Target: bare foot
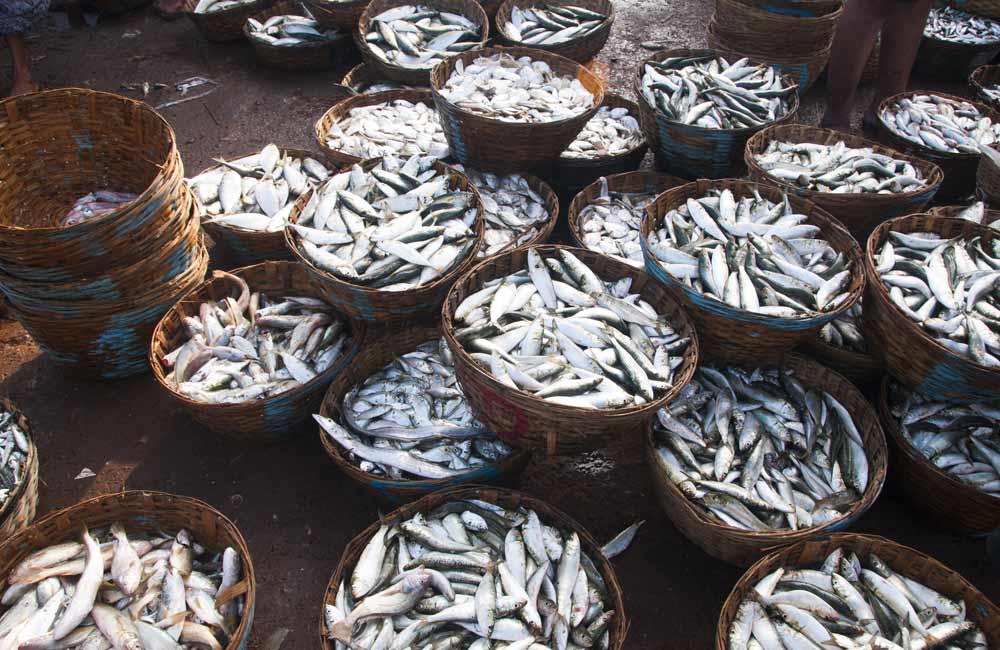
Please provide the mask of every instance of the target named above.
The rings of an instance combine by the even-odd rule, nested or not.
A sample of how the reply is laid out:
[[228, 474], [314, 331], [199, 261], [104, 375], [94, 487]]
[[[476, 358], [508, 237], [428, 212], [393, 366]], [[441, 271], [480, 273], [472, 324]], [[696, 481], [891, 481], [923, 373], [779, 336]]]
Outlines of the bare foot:
[[10, 95], [11, 97], [21, 95], [37, 92], [40, 90], [40, 85], [29, 79], [27, 80], [16, 80], [13, 82]]

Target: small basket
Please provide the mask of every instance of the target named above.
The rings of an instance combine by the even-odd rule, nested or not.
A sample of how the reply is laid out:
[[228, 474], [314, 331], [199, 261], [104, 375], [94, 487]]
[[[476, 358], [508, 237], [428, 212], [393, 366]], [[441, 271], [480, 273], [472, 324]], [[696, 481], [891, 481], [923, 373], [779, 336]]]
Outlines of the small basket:
[[465, 275], [451, 288], [442, 310], [442, 329], [455, 360], [455, 368], [470, 405], [480, 421], [511, 445], [524, 448], [543, 449], [549, 454], [570, 454], [600, 447], [610, 437], [636, 434], [651, 416], [680, 392], [693, 376], [698, 357], [697, 335], [691, 322], [670, 293], [638, 269], [590, 250], [548, 245], [533, 248], [544, 257], [555, 256], [560, 249], [569, 251], [606, 282], [628, 277], [632, 279], [631, 292], [637, 293], [667, 319], [678, 334], [691, 339], [683, 354], [683, 361], [674, 378], [672, 389], [661, 397], [645, 404], [618, 409], [596, 410], [556, 404], [504, 385], [476, 362], [455, 337], [454, 311], [465, 298], [481, 288], [486, 281], [507, 276], [527, 267], [527, 249], [519, 249], [485, 260]]
[[929, 77], [957, 80], [966, 80], [971, 71], [992, 61], [1000, 51], [1000, 41], [983, 44], [958, 43], [934, 38], [924, 35], [920, 42], [914, 65], [914, 70]]
[[352, 30], [357, 26], [360, 17], [371, 0], [347, 0], [340, 2], [333, 0], [302, 0], [321, 27], [347, 31]]
[[[887, 218], [919, 212], [930, 202], [943, 179], [943, 174], [937, 165], [919, 158], [905, 155], [858, 136], [801, 124], [787, 124], [768, 128], [754, 135], [746, 144], [745, 159], [751, 180], [772, 185], [811, 201], [840, 221], [858, 241], [864, 241], [873, 229]], [[763, 153], [770, 142], [774, 141], [831, 145], [841, 141], [851, 148], [872, 148], [876, 153], [907, 161], [918, 169], [925, 181], [925, 185], [910, 191], [894, 194], [824, 192], [802, 188], [771, 176], [757, 162], [756, 155]]]
[[945, 238], [980, 236], [988, 243], [1000, 234], [997, 230], [970, 221], [924, 214], [918, 214], [895, 218], [884, 223], [873, 232], [868, 241], [864, 267], [868, 282], [864, 300], [864, 318], [865, 336], [873, 354], [883, 361], [885, 370], [907, 387], [945, 399], [962, 401], [995, 399], [1000, 389], [1000, 369], [986, 367], [951, 351], [940, 344], [896, 307], [876, 270], [876, 254], [889, 232], [932, 232]]
[[[615, 16], [613, 4], [608, 0], [505, 0], [496, 12], [495, 21], [499, 40], [505, 46], [531, 48], [559, 55], [578, 62], [584, 63], [594, 58], [604, 46], [610, 35]], [[598, 27], [583, 37], [555, 45], [527, 44], [511, 38], [506, 29], [513, 7], [522, 9], [569, 5], [601, 13], [607, 17]]]
[[[260, 40], [251, 36], [248, 23], [243, 25], [243, 35], [252, 46], [258, 59], [266, 65], [285, 70], [302, 70], [307, 71], [327, 69], [334, 66], [338, 61], [338, 56], [346, 55], [351, 48], [349, 35], [345, 30], [338, 38], [326, 41], [306, 41], [294, 46], [278, 46]], [[280, 0], [269, 8], [253, 15], [252, 18], [262, 23], [274, 15], [303, 15], [302, 5], [297, 0]]]
[[683, 204], [688, 198], [697, 199], [706, 195], [710, 189], [730, 189], [737, 199], [750, 195], [755, 190], [764, 198], [779, 204], [785, 195], [778, 188], [746, 181], [726, 179], [717, 181], [699, 180], [662, 193], [648, 208], [642, 223], [642, 244], [646, 271], [678, 296], [683, 308], [689, 313], [697, 328], [705, 355], [731, 362], [772, 360], [815, 337], [823, 326], [847, 310], [861, 298], [865, 282], [861, 249], [842, 225], [811, 202], [794, 195], [787, 196], [794, 211], [808, 215], [807, 222], [820, 227], [820, 235], [837, 251], [845, 254], [853, 270], [846, 290], [850, 296], [835, 310], [805, 318], [787, 318], [767, 316], [741, 310], [704, 295], [676, 280], [663, 269], [649, 250], [648, 236], [659, 224], [667, 212]]
[[709, 24], [707, 35], [707, 44], [719, 53], [737, 58], [747, 56], [758, 62], [767, 64], [789, 77], [797, 84], [797, 93], [800, 98], [812, 87], [824, 70], [831, 56], [832, 46], [821, 49], [814, 48], [810, 54], [789, 56], [780, 49], [776, 51], [772, 48], [752, 49], [743, 44], [746, 40], [756, 38], [757, 35], [748, 35], [743, 32], [735, 33], [721, 32], [713, 19]]
[[894, 571], [923, 584], [951, 599], [964, 601], [968, 618], [976, 623], [985, 633], [989, 647], [995, 647], [1000, 641], [1000, 609], [959, 574], [927, 555], [882, 537], [849, 533], [837, 533], [823, 539], [805, 541], [769, 554], [753, 565], [739, 580], [723, 604], [715, 634], [715, 650], [729, 650], [728, 638], [730, 627], [742, 602], [750, 596], [759, 581], [779, 568], [804, 568], [819, 565], [835, 549], [842, 547], [864, 558], [874, 553]]
[[516, 491], [484, 486], [471, 486], [435, 492], [386, 515], [359, 534], [348, 544], [330, 580], [325, 593], [319, 623], [321, 650], [334, 650], [334, 642], [328, 638], [324, 614], [326, 606], [335, 604], [338, 588], [345, 575], [355, 567], [364, 548], [379, 529], [381, 523], [393, 525], [452, 501], [465, 500], [480, 500], [499, 505], [507, 509], [513, 509], [522, 506], [534, 510], [544, 523], [560, 528], [573, 530], [580, 538], [581, 548], [593, 561], [607, 588], [606, 611], [614, 610], [615, 614], [610, 626], [608, 650], [622, 650], [630, 626], [625, 612], [623, 594], [611, 563], [602, 553], [600, 544], [579, 524], [567, 515], [541, 500]]
[[[887, 472], [887, 450], [885, 438], [875, 410], [857, 388], [841, 375], [797, 354], [789, 354], [782, 359], [781, 365], [794, 373], [795, 378], [806, 387], [824, 390], [837, 399], [852, 416], [861, 434], [869, 464], [869, 479], [866, 491], [843, 517], [823, 525], [795, 531], [787, 529], [762, 532], [735, 528], [713, 518], [686, 496], [667, 476], [657, 451], [651, 423], [647, 426], [646, 453], [655, 490], [663, 508], [672, 522], [682, 534], [711, 556], [738, 566], [748, 566], [773, 549], [827, 534], [850, 526], [870, 508], [881, 492]], [[760, 367], [754, 362], [752, 368]]]
[[39, 481], [39, 464], [37, 447], [29, 421], [11, 400], [0, 396], [0, 408], [13, 414], [13, 420], [27, 436], [29, 449], [23, 469], [24, 474], [20, 483], [8, 496], [0, 510], [0, 539], [5, 540], [10, 538], [18, 531], [30, 525], [36, 513], [39, 497], [38, 487]]
[[[398, 84], [397, 82], [380, 77], [377, 71], [364, 63], [360, 63], [349, 70], [343, 78], [340, 85], [354, 94], [364, 94], [368, 92], [368, 88], [372, 85], [379, 82], [384, 82]], [[428, 104], [432, 103], [432, 98], [429, 98]]]
[[989, 106], [994, 109], [1000, 109], [1000, 101], [991, 98], [985, 94], [984, 90], [987, 85], [1000, 84], [1000, 65], [982, 65], [975, 69], [969, 78], [969, 82], [975, 92], [975, 98], [979, 101]]
[[1000, 497], [994, 497], [958, 479], [937, 467], [914, 447], [901, 431], [898, 420], [892, 414], [889, 401], [892, 388], [892, 378], [887, 375], [882, 381], [878, 402], [879, 415], [892, 447], [894, 479], [911, 504], [933, 516], [935, 520], [951, 530], [976, 536], [988, 534], [1000, 526]]
[[[668, 173], [685, 178], [717, 178], [742, 176], [744, 172], [743, 152], [747, 141], [751, 136], [767, 126], [737, 129], [711, 129], [685, 124], [669, 119], [661, 112], [649, 104], [642, 92], [642, 78], [646, 64], [661, 61], [668, 57], [705, 56], [721, 54], [715, 50], [682, 48], [661, 50], [639, 64], [634, 79], [634, 85], [638, 100], [642, 130], [650, 147], [656, 155], [657, 167]], [[798, 96], [792, 95], [787, 113], [771, 124], [783, 123], [792, 120], [799, 106]], [[788, 75], [783, 75], [786, 84], [795, 83]]]
[[959, 9], [978, 15], [996, 19], [1000, 19], [1000, 1], [996, 0], [953, 0], [950, 4]]
[[1000, 113], [984, 103], [938, 92], [918, 91], [908, 91], [888, 98], [882, 101], [878, 110], [878, 139], [890, 148], [937, 164], [945, 175], [935, 198], [939, 203], [965, 197], [973, 192], [980, 153], [955, 153], [939, 152], [901, 137], [890, 130], [881, 117], [883, 110], [893, 103], [916, 94], [931, 94], [956, 101], [968, 102], [976, 106], [982, 115], [988, 117], [995, 123], [1000, 122]]
[[[428, 317], [438, 310], [452, 284], [474, 265], [478, 251], [481, 247], [484, 228], [483, 211], [478, 191], [465, 176], [453, 168], [436, 160], [434, 168], [448, 175], [453, 186], [460, 191], [470, 192], [475, 196], [478, 212], [475, 225], [477, 236], [475, 242], [462, 261], [448, 272], [430, 283], [408, 291], [385, 291], [345, 281], [318, 267], [302, 250], [291, 228], [285, 228], [286, 244], [297, 259], [303, 263], [317, 280], [322, 292], [322, 297], [352, 318], [373, 322], [397, 321]], [[312, 192], [308, 192], [299, 198], [289, 217], [289, 224], [296, 223]], [[369, 171], [381, 162], [382, 158], [372, 158], [361, 163], [362, 168]]]
[[[340, 101], [324, 113], [314, 126], [313, 135], [317, 145], [331, 164], [336, 167], [345, 167], [362, 161], [362, 158], [334, 149], [327, 144], [327, 136], [333, 124], [349, 115], [350, 111], [355, 108], [385, 103], [397, 100], [404, 100], [414, 103], [422, 102], [430, 108], [433, 104], [433, 97], [428, 89], [408, 89], [362, 94], [345, 98]], [[373, 72], [372, 68], [368, 67], [365, 72]], [[345, 85], [349, 85], [345, 76]]]
[[[382, 502], [396, 505], [412, 501], [436, 491], [474, 483], [506, 484], [513, 483], [527, 465], [531, 455], [528, 450], [517, 450], [497, 464], [485, 466], [462, 475], [446, 479], [424, 479], [398, 480], [365, 472], [346, 458], [341, 447], [320, 426], [319, 435], [322, 446], [341, 472], [366, 489]], [[342, 422], [342, 403], [347, 393], [401, 355], [410, 352], [425, 342], [440, 339], [440, 325], [415, 323], [412, 327], [393, 329], [384, 332], [359, 351], [348, 367], [333, 380], [323, 399], [320, 415]]]
[[[561, 156], [538, 171], [559, 188], [576, 192], [602, 177], [638, 170], [648, 149], [647, 142], [643, 139], [630, 150], [618, 155], [601, 158], [578, 158]], [[628, 109], [630, 115], [638, 121], [640, 117], [639, 107], [636, 103], [620, 95], [612, 93], [605, 93], [603, 106]]]
[[[433, 68], [414, 69], [393, 64], [385, 61], [373, 53], [366, 40], [366, 36], [375, 17], [392, 8], [414, 4], [411, 0], [372, 0], [361, 15], [354, 31], [355, 44], [364, 61], [382, 77], [415, 86], [429, 86]], [[420, 3], [430, 8], [460, 14], [480, 27], [481, 38], [478, 42], [480, 47], [485, 45], [489, 38], [489, 20], [481, 5], [475, 0], [429, 0]]]
[[[588, 69], [569, 59], [539, 50], [518, 47], [504, 48], [493, 47], [469, 51], [441, 62], [434, 69], [431, 75], [432, 93], [453, 158], [476, 169], [500, 172], [522, 171], [556, 159], [575, 138], [604, 101], [604, 85], [601, 79]], [[561, 76], [574, 76], [594, 97], [594, 105], [579, 115], [562, 120], [537, 123], [507, 122], [467, 111], [456, 106], [443, 97], [439, 92], [451, 75], [457, 60], [467, 65], [479, 57], [490, 57], [502, 53], [518, 58], [524, 56], [547, 63], [553, 72]]]
[[163, 531], [174, 532], [185, 528], [206, 548], [221, 550], [231, 546], [239, 555], [244, 578], [224, 595], [228, 599], [243, 595], [245, 599], [242, 617], [224, 650], [239, 650], [246, 647], [253, 622], [256, 599], [256, 579], [250, 553], [242, 535], [234, 523], [210, 505], [194, 498], [161, 492], [133, 490], [94, 497], [49, 514], [4, 541], [0, 548], [0, 576], [7, 576], [29, 553], [47, 546], [78, 538], [83, 527], [96, 528], [120, 522], [130, 531], [140, 530], [153, 534]]
[[[237, 440], [266, 441], [284, 438], [293, 433], [296, 425], [316, 410], [329, 383], [351, 360], [364, 343], [365, 327], [363, 323], [348, 322], [351, 340], [337, 360], [326, 370], [308, 382], [288, 391], [267, 398], [232, 404], [211, 404], [198, 401], [181, 394], [167, 381], [162, 359], [187, 340], [182, 319], [187, 316], [197, 316], [200, 304], [209, 299], [217, 300], [239, 293], [238, 285], [224, 275], [217, 273], [185, 295], [157, 324], [148, 353], [149, 363], [158, 382], [189, 414], [193, 419], [212, 431]], [[282, 292], [319, 299], [323, 296], [322, 288], [302, 265], [289, 262], [267, 262], [234, 270], [232, 274], [244, 279], [253, 291], [272, 293]]]
[[[517, 246], [512, 244], [493, 255], [500, 255], [518, 248], [527, 248], [547, 243], [559, 221], [560, 207], [558, 195], [550, 185], [537, 176], [529, 174], [519, 174], [525, 180], [529, 188], [541, 197], [545, 203], [545, 207], [549, 217], [533, 238]], [[479, 253], [484, 253], [486, 247], [484, 241]], [[485, 260], [485, 255], [481, 257], [477, 253], [477, 261]], [[485, 236], [486, 228], [484, 224], [484, 238]]]
[[272, 0], [255, 0], [231, 7], [217, 12], [200, 14], [193, 12], [200, 0], [185, 0], [183, 7], [185, 13], [206, 40], [214, 42], [222, 42], [235, 41], [244, 38], [244, 26], [247, 19], [266, 8]]

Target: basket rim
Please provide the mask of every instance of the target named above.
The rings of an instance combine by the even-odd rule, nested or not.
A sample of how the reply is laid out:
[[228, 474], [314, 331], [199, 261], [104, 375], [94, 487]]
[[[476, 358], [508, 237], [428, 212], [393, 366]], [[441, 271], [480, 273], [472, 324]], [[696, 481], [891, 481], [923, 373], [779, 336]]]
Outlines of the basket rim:
[[[609, 0], [595, 0], [595, 4], [607, 5], [608, 11], [607, 17], [584, 36], [566, 42], [550, 45], [535, 44], [531, 45], [524, 44], [523, 41], [513, 39], [506, 30], [506, 22], [495, 21], [497, 35], [509, 43], [538, 50], [555, 52], [570, 45], [578, 45], [593, 37], [598, 36], [598, 32], [604, 29], [610, 29], [615, 20], [614, 4]], [[496, 13], [498, 17], [506, 9], [511, 10], [520, 2], [530, 6], [545, 4], [560, 6], [572, 4], [574, 0], [503, 0], [499, 5]]]
[[0, 524], [4, 523], [20, 499], [25, 496], [29, 481], [29, 471], [39, 473], [38, 464], [38, 451], [30, 421], [24, 413], [10, 397], [0, 394], [0, 408], [12, 413], [16, 422], [25, 433], [28, 440], [29, 450], [24, 463], [22, 480], [8, 496], [0, 509]]
[[[648, 143], [642, 133], [641, 125], [638, 130], [640, 139], [638, 143], [624, 152], [614, 155], [595, 158], [587, 158], [567, 157], [562, 154], [556, 160], [556, 165], [561, 166], [588, 167], [612, 164], [625, 159], [648, 147]], [[640, 121], [640, 110], [637, 103], [622, 94], [605, 91], [604, 99], [597, 109], [617, 102], [629, 110], [629, 115]], [[518, 0], [504, 0], [508, 2], [513, 2]], [[535, 0], [539, 2], [544, 2], [547, 0]], [[574, 0], [564, 0], [570, 3]]]
[[884, 98], [879, 104], [877, 111], [880, 128], [888, 132], [895, 138], [905, 141], [907, 145], [924, 154], [925, 153], [947, 160], [978, 160], [982, 154], [963, 152], [945, 152], [934, 150], [921, 143], [915, 142], [898, 134], [890, 128], [888, 124], [882, 116], [884, 111], [890, 104], [919, 94], [937, 96], [957, 102], [963, 102], [973, 105], [983, 117], [988, 117], [996, 124], [1000, 123], [1000, 113], [985, 103], [975, 98], [968, 98], [933, 90], [909, 90]]

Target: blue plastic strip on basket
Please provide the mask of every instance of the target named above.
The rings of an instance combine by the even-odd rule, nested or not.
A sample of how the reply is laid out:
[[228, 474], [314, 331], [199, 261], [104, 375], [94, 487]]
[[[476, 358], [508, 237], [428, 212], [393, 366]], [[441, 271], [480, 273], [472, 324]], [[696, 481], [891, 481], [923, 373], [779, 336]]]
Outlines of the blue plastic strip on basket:
[[773, 5], [762, 5], [761, 8], [768, 12], [777, 14], [801, 17], [816, 17], [816, 14], [811, 9], [805, 8], [798, 8]]
[[250, 636], [250, 633], [252, 628], [254, 616], [254, 606], [252, 605], [244, 611], [244, 618], [247, 622], [245, 635], [240, 641], [238, 645], [238, 650], [246, 650]]
[[[737, 146], [736, 139], [732, 133], [725, 130], [701, 129], [671, 121], [657, 114], [656, 121], [658, 140], [656, 149], [668, 171], [673, 174], [686, 178], [720, 178], [733, 175], [734, 150]], [[675, 134], [686, 134], [697, 140], [695, 144], [684, 143], [675, 139]]]
[[926, 394], [938, 394], [943, 398], [964, 402], [979, 401], [989, 401], [996, 398], [996, 392], [973, 381], [969, 381], [967, 377], [956, 365], [952, 360], [946, 358], [934, 367], [923, 379], [917, 391]]

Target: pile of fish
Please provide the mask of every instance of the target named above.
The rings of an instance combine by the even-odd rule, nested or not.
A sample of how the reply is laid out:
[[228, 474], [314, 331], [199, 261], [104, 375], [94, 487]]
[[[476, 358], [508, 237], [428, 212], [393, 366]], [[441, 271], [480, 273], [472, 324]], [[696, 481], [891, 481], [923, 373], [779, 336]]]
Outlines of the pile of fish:
[[343, 396], [343, 426], [319, 415], [313, 416], [331, 438], [347, 452], [347, 457], [363, 471], [392, 479], [411, 478], [443, 479], [457, 476], [500, 461], [513, 451], [475, 418], [455, 374], [453, 360], [445, 340], [424, 342], [413, 351], [401, 355]]
[[996, 83], [987, 83], [982, 86], [982, 92], [995, 103], [1000, 103], [1000, 84]]
[[996, 229], [1000, 229], [1000, 218], [990, 223], [985, 223], [986, 215], [986, 205], [981, 201], [975, 201], [973, 204], [959, 212], [955, 217], [967, 220]]
[[589, 110], [594, 105], [594, 97], [574, 76], [557, 74], [545, 61], [534, 60], [527, 56], [515, 58], [505, 52], [491, 56], [479, 56], [469, 66], [460, 61], [456, 62], [452, 73], [439, 92], [447, 100], [458, 107], [470, 112], [501, 121], [533, 123], [555, 121], [572, 118]]
[[[242, 561], [237, 551], [229, 546], [221, 553], [210, 552], [182, 528], [175, 536], [129, 531], [118, 521], [110, 526], [81, 531], [80, 541], [66, 541], [33, 552], [18, 563], [8, 577], [2, 603], [9, 607], [0, 618], [0, 646], [25, 650], [51, 650], [70, 647], [82, 650], [221, 650], [238, 627], [244, 613], [244, 595], [228, 598], [228, 591], [243, 579]], [[228, 599], [217, 604], [217, 598], [225, 593]]]
[[646, 63], [642, 79], [642, 94], [650, 106], [664, 114], [669, 120], [711, 129], [735, 129], [757, 127], [782, 118], [789, 110], [796, 85], [786, 86], [773, 67], [751, 63], [745, 57], [732, 63], [722, 57], [708, 55], [688, 57], [669, 57], [660, 62]]
[[562, 152], [561, 157], [565, 158], [594, 159], [617, 156], [628, 152], [644, 142], [638, 119], [629, 114], [628, 108], [601, 106], [570, 145]]
[[548, 212], [546, 200], [530, 187], [526, 178], [518, 174], [503, 175], [487, 172], [480, 172], [455, 163], [454, 168], [464, 173], [479, 192], [486, 226], [483, 245], [478, 254], [478, 258], [488, 257], [529, 242], [538, 235], [552, 216]]
[[446, 58], [478, 46], [481, 39], [480, 27], [461, 14], [438, 10], [425, 5], [403, 5], [386, 10], [373, 18], [366, 37], [370, 51], [384, 61], [402, 67], [416, 69], [429, 69]]
[[477, 243], [476, 220], [479, 202], [474, 193], [457, 190], [448, 174], [434, 169], [434, 158], [413, 156], [404, 161], [391, 156], [381, 159], [371, 171], [364, 171], [360, 165], [335, 175], [313, 194], [292, 228], [299, 247], [316, 266], [347, 282], [387, 291], [405, 291], [431, 283], [461, 264]]
[[1000, 23], [985, 17], [972, 14], [947, 6], [931, 8], [923, 33], [924, 37], [956, 43], [980, 45], [989, 44], [1000, 42]]
[[509, 20], [503, 27], [506, 36], [511, 40], [529, 45], [544, 45], [549, 46], [562, 44], [581, 39], [592, 33], [606, 21], [608, 16], [586, 8], [572, 5], [543, 4], [539, 6], [522, 9], [516, 6], [512, 7]]
[[805, 222], [809, 216], [794, 211], [785, 196], [783, 203], [774, 203], [757, 195], [736, 199], [731, 191], [711, 190], [708, 196], [687, 200], [686, 204], [670, 211], [649, 235], [650, 251], [664, 270], [678, 281], [704, 295], [738, 309], [768, 316], [788, 318], [806, 318], [835, 309], [849, 298], [848, 286], [852, 269], [843, 252], [835, 251], [820, 235], [819, 227]]
[[833, 320], [823, 326], [820, 332], [821, 339], [826, 343], [835, 347], [863, 354], [868, 352], [861, 326], [862, 308], [860, 299], [856, 304]]
[[1000, 304], [996, 289], [1000, 279], [1000, 240], [986, 242], [978, 237], [943, 239], [933, 233], [921, 232], [906, 233], [890, 231], [876, 258], [876, 269], [887, 289], [892, 302], [905, 316], [915, 322], [937, 342], [954, 353], [989, 367], [1000, 367]]
[[522, 507], [510, 510], [482, 500], [451, 501], [399, 523], [379, 527], [339, 586], [335, 604], [325, 606], [324, 618], [329, 638], [337, 640], [337, 648], [465, 648], [476, 650], [504, 647], [511, 650], [586, 648], [605, 649], [610, 646], [608, 629], [616, 614], [609, 606], [606, 584], [575, 531], [549, 525], [535, 511]]
[[437, 158], [449, 157], [449, 148], [442, 129], [436, 109], [421, 102], [414, 103], [403, 99], [397, 99], [386, 102], [350, 109], [349, 115], [333, 123], [326, 138], [326, 144], [334, 150], [364, 159], [393, 155], [427, 155]]
[[71, 226], [115, 211], [137, 198], [136, 194], [102, 190], [92, 192], [78, 199], [60, 222], [61, 227]]
[[793, 143], [771, 140], [764, 152], [755, 156], [758, 164], [772, 177], [813, 191], [839, 193], [871, 193], [890, 194], [913, 191], [926, 183], [919, 170], [909, 162], [878, 153], [868, 147], [858, 148], [848, 147], [842, 140], [833, 145], [810, 143]]
[[275, 46], [288, 47], [300, 45], [307, 43], [326, 42], [345, 38], [346, 34], [332, 30], [320, 31], [318, 23], [314, 19], [295, 15], [277, 15], [269, 18], [263, 23], [253, 18], [249, 18], [247, 22], [250, 38]]
[[25, 479], [27, 458], [30, 451], [28, 433], [21, 428], [14, 413], [7, 410], [0, 403], [0, 512], [5, 510], [10, 496]]
[[682, 354], [690, 340], [675, 332], [663, 316], [636, 294], [630, 294], [631, 278], [607, 283], [568, 250], [560, 249], [557, 257], [542, 258], [533, 247], [527, 251], [527, 269], [485, 283], [483, 288], [465, 298], [455, 311], [456, 337], [466, 350], [500, 382], [556, 404], [589, 409], [617, 409], [647, 403], [671, 389], [676, 369], [683, 363]]
[[1000, 124], [994, 122], [987, 116], [982, 115], [976, 106], [966, 101], [958, 101], [932, 94], [918, 94], [903, 98], [886, 106], [880, 114], [880, 119], [889, 130], [903, 138], [936, 151], [950, 153], [980, 153], [980, 145], [988, 146], [997, 143], [1000, 136]]
[[356, 91], [361, 94], [377, 93], [398, 90], [412, 89], [413, 87], [409, 86], [393, 81], [382, 79], [378, 79], [366, 84], [362, 84], [356, 87]]
[[844, 516], [861, 498], [869, 482], [869, 466], [862, 438], [848, 410], [827, 391], [805, 387], [789, 370], [777, 369], [747, 371], [736, 367], [715, 368], [702, 365], [691, 383], [665, 408], [658, 411], [654, 429], [660, 468], [685, 495], [725, 525], [753, 531], [765, 531], [788, 528], [796, 530], [823, 525]]
[[889, 406], [902, 434], [916, 450], [926, 457], [939, 469], [968, 484], [1000, 499], [1000, 404], [984, 402], [961, 403], [935, 400], [917, 392], [911, 392], [893, 381], [889, 393]]
[[258, 153], [230, 161], [216, 159], [219, 165], [188, 180], [200, 204], [203, 217], [207, 217], [206, 222], [241, 230], [257, 232], [278, 232], [283, 230], [297, 198], [326, 180], [331, 172], [323, 163], [310, 157], [300, 158], [281, 153], [276, 145], [268, 144]]
[[580, 210], [577, 217], [580, 240], [587, 248], [641, 268], [644, 264], [640, 240], [640, 227], [642, 218], [646, 208], [656, 197], [656, 193], [646, 192], [609, 192], [606, 178], [600, 178], [601, 188], [599, 196]]
[[727, 636], [729, 650], [831, 648], [866, 648], [926, 650], [935, 647], [988, 649], [988, 641], [982, 630], [972, 621], [966, 619], [966, 602], [953, 600], [922, 583], [894, 571], [873, 552], [863, 560], [853, 551], [838, 547], [817, 568], [780, 567], [758, 582], [749, 596], [740, 604]]
[[192, 13], [201, 14], [209, 14], [223, 11], [256, 2], [256, 0], [199, 0]]
[[225, 274], [241, 288], [239, 298], [227, 297], [221, 301], [209, 300], [199, 305], [199, 317], [185, 317], [183, 323], [188, 340], [164, 358], [165, 366], [172, 369], [166, 378], [181, 393], [195, 400], [208, 403], [235, 403], [263, 399], [291, 390], [321, 374], [342, 356], [350, 340], [345, 321], [331, 306], [319, 299], [299, 296], [271, 296], [252, 290], [241, 277]]

